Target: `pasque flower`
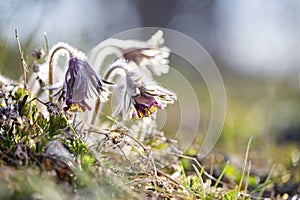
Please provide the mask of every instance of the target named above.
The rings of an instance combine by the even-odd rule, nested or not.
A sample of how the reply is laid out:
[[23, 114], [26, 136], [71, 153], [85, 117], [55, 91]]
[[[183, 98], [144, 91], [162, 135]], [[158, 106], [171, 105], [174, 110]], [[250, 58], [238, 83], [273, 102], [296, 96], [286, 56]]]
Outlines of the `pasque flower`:
[[157, 85], [153, 88], [152, 89], [148, 88], [143, 84], [144, 85], [139, 86], [137, 92], [138, 90], [138, 94], [131, 96], [131, 98], [134, 109], [132, 109], [132, 118], [139, 118], [148, 117], [157, 111], [157, 109], [161, 109], [165, 108], [167, 104], [172, 104], [176, 100], [176, 96], [172, 93], [169, 91], [167, 91], [161, 87]]
[[143, 69], [144, 75], [148, 75], [150, 76], [153, 74], [160, 76], [160, 75], [168, 72], [169, 68], [169, 61], [170, 49], [165, 46], [164, 45], [163, 31], [159, 30], [147, 41], [144, 43], [146, 43], [144, 47], [142, 47], [120, 48], [124, 58], [134, 66], [137, 66]]
[[66, 94], [66, 107], [64, 107], [64, 110], [79, 111], [85, 111], [86, 109], [91, 110], [91, 108], [85, 101], [85, 99], [91, 97], [93, 92], [97, 96], [102, 97], [102, 102], [107, 100], [108, 93], [101, 82], [100, 79], [88, 63], [87, 61], [81, 59], [76, 57], [72, 57], [69, 61], [69, 66], [67, 72], [65, 76], [65, 82], [63, 90]]
[[152, 76], [152, 74], [159, 76], [168, 72], [169, 68], [169, 61], [170, 49], [164, 45], [165, 42], [163, 34], [163, 31], [159, 30], [152, 35], [149, 39], [145, 41], [133, 40], [124, 40], [113, 38], [108, 39], [102, 42], [93, 49], [90, 54], [90, 59], [93, 64], [97, 67], [101, 66], [106, 56], [110, 54], [116, 54], [118, 58], [123, 58], [129, 62], [132, 67], [138, 67], [142, 69], [145, 75]]
[[142, 68], [144, 68], [144, 72], [148, 72], [148, 75], [154, 74], [159, 76], [163, 73], [167, 73], [169, 69], [169, 61], [168, 59], [170, 54], [170, 50], [166, 47], [162, 47], [158, 46], [156, 47], [149, 47], [138, 49], [133, 48], [131, 49], [127, 49], [124, 53], [123, 57], [127, 60], [132, 62], [136, 65]]
[[[72, 111], [77, 111], [81, 112], [87, 110], [85, 109], [91, 110], [91, 107], [86, 103], [86, 99], [87, 99], [93, 96], [93, 94], [96, 96], [100, 96], [101, 101], [107, 101], [107, 97], [110, 92], [104, 87], [102, 82], [96, 73], [89, 64], [83, 53], [79, 52], [75, 49], [67, 45], [61, 45], [55, 48], [58, 49], [60, 48], [68, 51], [69, 53], [68, 67], [65, 76], [65, 80], [63, 86], [54, 96], [59, 96], [59, 99], [64, 99], [66, 105], [64, 108], [65, 111], [69, 110]], [[56, 50], [53, 50], [52, 54], [55, 54]], [[53, 59], [53, 55], [51, 56]]]
[[157, 111], [157, 109], [164, 109], [168, 104], [172, 104], [177, 99], [176, 95], [172, 92], [160, 86], [154, 81], [150, 82], [143, 82], [142, 78], [138, 76], [135, 72], [130, 71], [126, 70], [131, 67], [125, 67], [130, 64], [126, 63], [124, 68], [126, 73], [126, 77], [123, 82], [119, 81], [119, 86], [115, 92], [118, 96], [115, 107], [114, 116], [120, 116], [124, 119], [133, 118], [138, 118], [149, 117]]

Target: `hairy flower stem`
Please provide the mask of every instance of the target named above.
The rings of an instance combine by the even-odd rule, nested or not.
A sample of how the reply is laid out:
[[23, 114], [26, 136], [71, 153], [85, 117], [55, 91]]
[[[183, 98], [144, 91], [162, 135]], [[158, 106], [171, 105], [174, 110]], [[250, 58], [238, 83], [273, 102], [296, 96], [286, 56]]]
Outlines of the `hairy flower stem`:
[[[113, 71], [118, 69], [122, 69], [126, 72], [127, 72], [126, 65], [123, 63], [115, 63], [114, 65], [114, 63], [108, 67], [105, 71], [103, 75], [103, 79], [106, 80], [108, 80], [110, 77]], [[92, 119], [91, 123], [93, 126], [97, 118], [98, 113], [100, 109], [101, 104], [100, 97], [98, 97], [95, 107], [95, 108]]]
[[[63, 46], [60, 46], [58, 47], [54, 50], [50, 56], [49, 67], [49, 83], [48, 81], [49, 86], [52, 86], [53, 84], [53, 63], [54, 59], [53, 59], [55, 54], [60, 50], [66, 50], [69, 54], [70, 58], [72, 54], [72, 53], [67, 47]], [[52, 90], [49, 90], [49, 101], [52, 102], [53, 102], [53, 99], [52, 94], [53, 94]]]

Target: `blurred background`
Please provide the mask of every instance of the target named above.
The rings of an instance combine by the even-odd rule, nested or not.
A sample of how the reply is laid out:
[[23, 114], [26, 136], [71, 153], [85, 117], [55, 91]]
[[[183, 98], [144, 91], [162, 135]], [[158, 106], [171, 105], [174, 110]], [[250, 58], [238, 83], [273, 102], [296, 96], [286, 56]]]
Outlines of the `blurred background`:
[[[281, 162], [287, 165], [297, 165], [299, 161], [300, 141], [300, 46], [300, 1], [294, 0], [279, 0], [267, 1], [253, 0], [249, 1], [229, 0], [202, 0], [198, 1], [168, 0], [161, 1], [123, 0], [116, 1], [98, 0], [83, 1], [75, 0], [54, 0], [50, 1], [30, 0], [25, 1], [9, 0], [0, 0], [0, 73], [17, 80], [21, 74], [19, 56], [13, 29], [18, 28], [22, 46], [26, 54], [37, 47], [45, 47], [43, 35], [46, 31], [50, 46], [59, 41], [65, 41], [82, 50], [88, 52], [101, 41], [115, 34], [129, 29], [143, 27], [161, 27], [180, 31], [200, 43], [212, 57], [221, 73], [225, 85], [227, 97], [227, 113], [223, 132], [215, 150], [228, 153], [234, 153], [243, 155], [248, 140], [252, 134], [255, 138], [252, 147], [253, 152], [252, 156], [258, 159], [257, 165], [262, 163], [267, 166], [275, 162]], [[210, 118], [209, 103], [209, 96], [204, 82], [191, 71], [185, 71], [184, 74], [194, 87], [204, 92], [198, 96], [202, 111], [199, 132], [204, 132]], [[180, 71], [186, 64], [175, 55], [171, 56], [171, 65]], [[202, 142], [200, 137], [196, 144]], [[173, 129], [170, 124], [169, 130]]]

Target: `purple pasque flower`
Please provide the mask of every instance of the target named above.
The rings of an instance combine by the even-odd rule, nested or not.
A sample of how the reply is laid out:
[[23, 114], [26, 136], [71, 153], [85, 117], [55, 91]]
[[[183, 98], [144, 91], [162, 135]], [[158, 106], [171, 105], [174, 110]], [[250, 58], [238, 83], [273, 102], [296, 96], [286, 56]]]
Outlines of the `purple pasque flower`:
[[115, 91], [119, 97], [116, 102], [114, 114], [116, 116], [120, 116], [124, 119], [133, 118], [138, 118], [149, 117], [155, 113], [156, 113], [157, 109], [163, 109], [169, 104], [174, 103], [177, 98], [174, 93], [160, 86], [155, 82], [142, 82], [140, 77], [135, 73], [131, 71], [127, 71], [126, 75], [126, 79], [123, 84], [119, 84], [119, 88]]
[[131, 99], [131, 103], [133, 108], [130, 111], [132, 119], [133, 118], [138, 118], [149, 117], [153, 114], [157, 112], [157, 109], [163, 109], [169, 104], [173, 104], [176, 100], [177, 99], [176, 95], [172, 92], [160, 86], [153, 82], [148, 84], [142, 83], [137, 88], [137, 94], [130, 97]]
[[132, 118], [139, 118], [148, 117], [157, 111], [157, 108], [162, 109], [162, 104], [158, 103], [152, 94], [149, 93], [145, 87], [141, 86], [137, 89], [139, 90], [139, 94], [136, 95], [131, 97], [131, 99], [134, 109], [132, 109]]
[[86, 60], [78, 57], [72, 56], [69, 60], [68, 69], [65, 75], [65, 81], [62, 89], [57, 93], [61, 93], [61, 97], [65, 99], [66, 107], [64, 107], [64, 111], [70, 110], [71, 111], [80, 111], [78, 112], [86, 111], [86, 109], [91, 110], [91, 107], [84, 101], [93, 95], [100, 96], [101, 101], [107, 101], [107, 97], [109, 93], [102, 83], [97, 75]]

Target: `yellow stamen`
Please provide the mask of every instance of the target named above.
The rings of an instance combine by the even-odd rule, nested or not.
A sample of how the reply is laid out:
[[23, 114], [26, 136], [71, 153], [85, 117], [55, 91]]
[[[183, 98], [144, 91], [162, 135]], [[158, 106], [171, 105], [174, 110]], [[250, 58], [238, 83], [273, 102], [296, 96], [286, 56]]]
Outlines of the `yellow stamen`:
[[82, 107], [78, 104], [77, 103], [75, 104], [71, 104], [69, 110], [73, 112], [83, 112], [83, 111]]
[[149, 111], [151, 112], [149, 113], [153, 113], [157, 111], [157, 107], [156, 107], [153, 105], [151, 106]]
[[144, 113], [142, 111], [138, 110], [138, 116], [141, 118], [145, 117]]

